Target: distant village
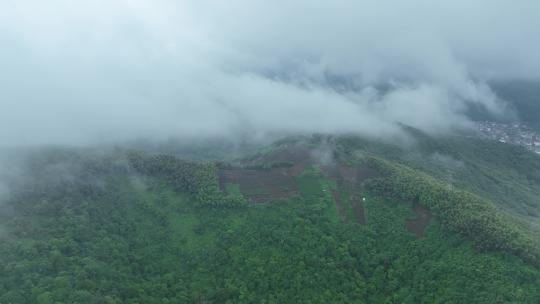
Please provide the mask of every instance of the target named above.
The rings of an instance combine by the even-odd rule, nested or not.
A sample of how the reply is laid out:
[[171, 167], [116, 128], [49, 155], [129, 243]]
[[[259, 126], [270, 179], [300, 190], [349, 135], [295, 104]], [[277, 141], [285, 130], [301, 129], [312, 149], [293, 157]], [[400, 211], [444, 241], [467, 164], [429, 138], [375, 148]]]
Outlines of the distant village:
[[480, 132], [482, 136], [504, 143], [519, 145], [524, 147], [529, 150], [540, 154], [540, 133], [533, 132], [526, 124], [520, 123], [502, 123], [487, 121], [480, 122], [477, 122], [477, 128]]

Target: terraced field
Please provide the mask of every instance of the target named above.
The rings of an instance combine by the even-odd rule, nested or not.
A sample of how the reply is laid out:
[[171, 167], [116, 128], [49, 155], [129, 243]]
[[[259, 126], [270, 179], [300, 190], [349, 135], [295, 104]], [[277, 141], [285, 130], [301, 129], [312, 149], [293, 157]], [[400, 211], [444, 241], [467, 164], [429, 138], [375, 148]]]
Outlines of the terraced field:
[[[241, 164], [236, 166], [223, 167], [219, 170], [220, 188], [227, 193], [241, 193], [252, 203], [269, 203], [273, 201], [285, 200], [297, 195], [307, 193], [301, 193], [300, 188], [313, 190], [316, 195], [312, 198], [325, 197], [325, 190], [335, 205], [333, 213], [343, 222], [354, 222], [366, 225], [366, 218], [363, 201], [363, 184], [367, 179], [379, 176], [377, 171], [365, 165], [347, 166], [339, 163], [334, 159], [328, 159], [325, 164], [320, 164], [320, 158], [304, 147], [293, 147], [255, 156]], [[316, 172], [312, 178], [300, 177], [313, 168]], [[298, 183], [308, 183], [310, 179], [314, 183], [308, 187]], [[324, 190], [324, 185], [329, 186]]]
[[298, 188], [295, 179], [295, 175], [292, 168], [277, 168], [269, 170], [257, 169], [232, 168], [228, 169], [221, 169], [219, 173], [221, 189], [229, 193], [231, 185], [237, 185], [241, 193], [253, 203], [263, 203], [275, 200], [286, 199], [298, 193]]

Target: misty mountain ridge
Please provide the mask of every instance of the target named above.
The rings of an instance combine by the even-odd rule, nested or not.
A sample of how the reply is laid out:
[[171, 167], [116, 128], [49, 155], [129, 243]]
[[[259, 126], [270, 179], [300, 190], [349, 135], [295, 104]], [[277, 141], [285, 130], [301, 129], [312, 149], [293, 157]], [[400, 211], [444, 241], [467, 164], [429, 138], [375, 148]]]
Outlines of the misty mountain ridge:
[[[171, 141], [149, 146], [146, 152], [129, 148], [38, 148], [17, 153], [20, 162], [10, 162], [18, 171], [2, 171], [2, 184], [11, 191], [0, 207], [1, 254], [0, 299], [9, 303], [36, 303], [66, 299], [79, 303], [126, 303], [138, 301], [209, 302], [257, 302], [270, 298], [280, 301], [341, 302], [378, 302], [393, 299], [411, 304], [440, 298], [454, 303], [464, 300], [480, 303], [512, 301], [535, 303], [540, 297], [537, 287], [540, 280], [540, 245], [538, 219], [540, 215], [540, 157], [521, 148], [468, 136], [433, 137], [409, 128], [414, 143], [404, 145], [351, 136], [320, 135], [284, 138], [273, 144], [242, 153], [232, 153], [234, 146], [218, 142], [175, 148]], [[312, 277], [324, 277], [323, 281], [313, 281]]]

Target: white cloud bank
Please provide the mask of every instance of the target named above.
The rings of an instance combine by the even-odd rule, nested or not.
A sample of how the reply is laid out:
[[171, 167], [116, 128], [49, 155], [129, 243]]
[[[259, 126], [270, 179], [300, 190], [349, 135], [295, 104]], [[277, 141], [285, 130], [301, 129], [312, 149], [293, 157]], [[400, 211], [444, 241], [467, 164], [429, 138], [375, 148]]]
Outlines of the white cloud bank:
[[331, 133], [352, 132], [370, 136], [399, 135], [399, 122], [435, 133], [468, 126], [470, 121], [463, 115], [468, 103], [480, 103], [495, 112], [502, 111], [498, 100], [486, 84], [487, 80], [522, 79], [540, 79], [540, 5], [539, 1], [374, 1], [323, 0], [273, 1], [243, 0], [222, 1], [116, 0], [3, 0], [0, 5], [0, 145], [58, 143], [81, 144], [90, 142], [124, 140], [137, 137], [198, 137], [233, 136], [262, 137], [272, 134], [327, 132]]

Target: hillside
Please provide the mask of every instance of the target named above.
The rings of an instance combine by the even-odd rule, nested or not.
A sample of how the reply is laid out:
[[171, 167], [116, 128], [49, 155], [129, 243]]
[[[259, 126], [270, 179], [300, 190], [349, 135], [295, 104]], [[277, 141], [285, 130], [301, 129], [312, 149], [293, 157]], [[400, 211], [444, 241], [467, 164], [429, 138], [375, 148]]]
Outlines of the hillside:
[[[434, 139], [414, 133], [416, 144], [406, 147], [353, 137], [316, 136], [283, 140], [245, 156], [212, 160], [191, 160], [181, 156], [120, 149], [84, 149], [48, 148], [17, 154], [17, 175], [4, 173], [0, 178], [12, 190], [0, 208], [0, 303], [538, 303], [540, 299], [540, 246], [536, 231], [540, 206], [540, 157], [518, 149], [465, 137]], [[214, 157], [221, 153], [205, 153]]]
[[435, 139], [421, 134], [415, 133], [415, 143], [409, 147], [404, 147], [394, 144], [381, 144], [374, 141], [363, 140], [356, 138], [342, 138], [341, 141], [347, 149], [359, 151], [372, 155], [378, 155], [385, 158], [424, 172], [454, 187], [475, 193], [490, 200], [500, 208], [534, 225], [538, 225], [537, 220], [540, 215], [540, 157], [527, 151], [521, 147], [503, 144], [498, 142], [467, 136], [450, 136], [445, 138]]

